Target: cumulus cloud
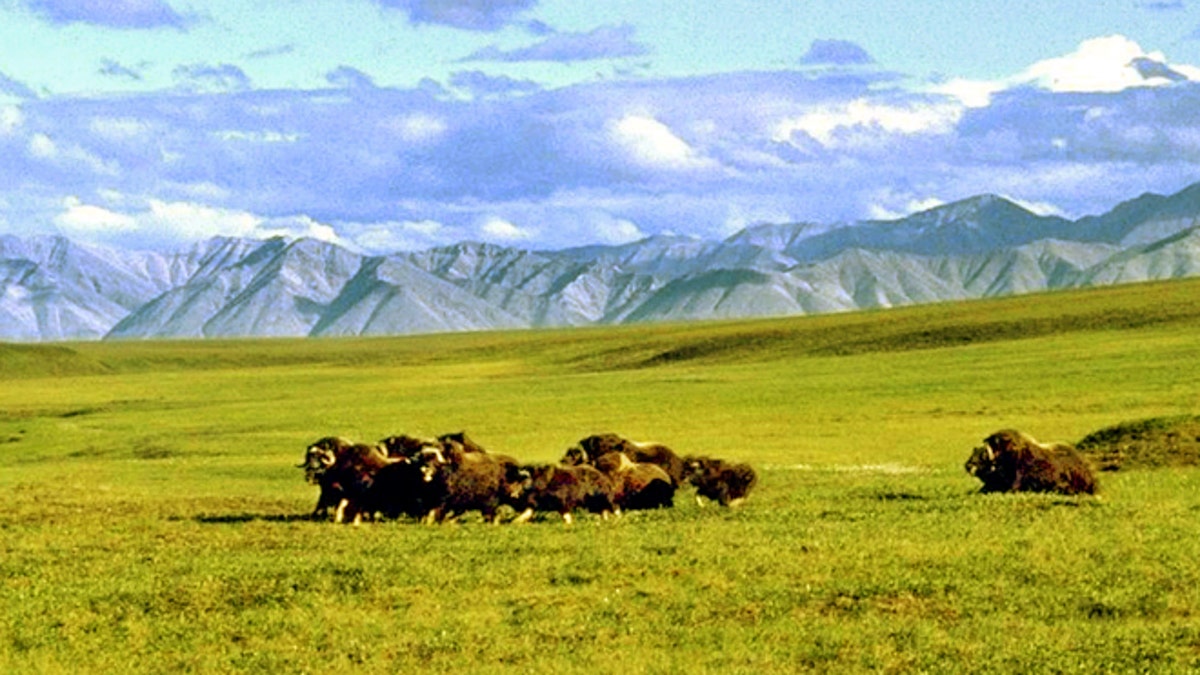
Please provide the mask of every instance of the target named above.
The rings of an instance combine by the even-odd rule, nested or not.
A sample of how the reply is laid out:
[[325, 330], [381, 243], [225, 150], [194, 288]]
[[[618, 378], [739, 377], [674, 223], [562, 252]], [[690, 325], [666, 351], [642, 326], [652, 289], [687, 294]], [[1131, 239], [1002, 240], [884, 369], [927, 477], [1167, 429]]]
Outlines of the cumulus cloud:
[[536, 234], [536, 230], [520, 227], [502, 218], [494, 216], [486, 219], [479, 227], [480, 234], [487, 239], [504, 243], [511, 243], [532, 240]]
[[1038, 62], [1014, 79], [1019, 83], [1027, 83], [1055, 92], [1114, 92], [1137, 86], [1155, 86], [1183, 79], [1200, 79], [1200, 70], [1184, 66], [1173, 68], [1167, 66], [1165, 56], [1160, 52], [1147, 53], [1135, 42], [1120, 34], [1084, 41], [1074, 53]]
[[712, 161], [702, 157], [685, 141], [678, 136], [667, 125], [652, 117], [641, 115], [627, 115], [610, 123], [609, 132], [611, 139], [624, 150], [627, 157], [635, 163], [644, 167], [662, 169], [683, 170], [707, 168], [715, 165]]
[[341, 223], [341, 228], [360, 250], [373, 254], [388, 254], [400, 251], [416, 251], [459, 242], [469, 237], [468, 233], [461, 228], [447, 226], [434, 220], [422, 220], [418, 221], [397, 221], [370, 223]]
[[515, 22], [521, 14], [537, 5], [537, 0], [376, 0], [381, 6], [396, 9], [405, 13], [413, 24], [437, 24], [465, 30], [489, 32], [498, 30]]
[[528, 47], [506, 50], [493, 46], [486, 47], [466, 57], [464, 61], [526, 62], [530, 61], [571, 62], [642, 56], [650, 52], [648, 45], [634, 39], [635, 28], [627, 23], [613, 26], [602, 26], [583, 33], [555, 33]]
[[[1200, 138], [1193, 115], [1200, 106], [1200, 86], [1158, 74], [1165, 86], [1098, 91], [1059, 90], [1007, 77], [973, 106], [949, 92], [916, 91], [912, 81], [882, 80], [858, 68], [799, 68], [788, 71], [722, 73], [696, 77], [595, 81], [549, 89], [473, 71], [452, 75], [446, 87], [430, 79], [410, 88], [282, 90], [180, 88], [131, 96], [52, 96], [0, 103], [0, 214], [12, 225], [59, 223], [149, 242], [219, 234], [250, 236], [282, 231], [343, 239], [372, 252], [423, 248], [476, 238], [535, 249], [627, 241], [669, 230], [716, 239], [755, 222], [827, 222], [893, 216], [985, 192], [1006, 194], [1047, 212], [1091, 213], [1143, 191], [1170, 192], [1200, 178]], [[1140, 51], [1132, 52], [1186, 76], [1189, 67]]]
[[1112, 35], [1083, 41], [1073, 53], [1040, 61], [1013, 76], [995, 81], [976, 81], [957, 78], [938, 84], [933, 90], [956, 96], [971, 108], [989, 105], [992, 96], [999, 92], [1021, 87], [1029, 87], [1060, 93], [1104, 92], [1113, 93], [1139, 87], [1159, 87], [1187, 81], [1200, 81], [1200, 68], [1179, 64], [1169, 64], [1163, 52], [1147, 52], [1136, 42], [1122, 35]]
[[0, 134], [9, 135], [13, 134], [16, 130], [24, 122], [24, 116], [19, 107], [13, 106], [0, 106]]
[[819, 39], [812, 42], [808, 50], [800, 59], [800, 63], [804, 65], [825, 65], [842, 66], [872, 64], [876, 62], [864, 48], [850, 41], [837, 39]]
[[816, 108], [799, 116], [785, 119], [778, 123], [772, 137], [778, 141], [794, 141], [796, 133], [800, 133], [827, 148], [860, 144], [879, 136], [926, 134], [947, 134], [953, 130], [962, 113], [962, 107], [946, 101], [913, 100], [902, 104], [874, 102], [863, 97], [843, 104]]
[[60, 212], [53, 218], [53, 223], [62, 234], [87, 240], [122, 243], [138, 240], [149, 241], [161, 246], [180, 245], [217, 236], [228, 236], [261, 239], [283, 237], [290, 240], [312, 238], [358, 250], [355, 242], [342, 236], [334, 227], [305, 215], [265, 217], [242, 210], [217, 207], [195, 202], [170, 202], [157, 199], [138, 200], [117, 194], [108, 196], [112, 202], [139, 202], [142, 207], [119, 210], [85, 202], [75, 195], [62, 200]]
[[100, 2], [93, 0], [21, 0], [35, 13], [54, 24], [64, 24], [81, 23], [120, 29], [147, 29], [165, 27], [183, 29], [186, 23], [185, 17], [161, 0], [107, 0]]
[[98, 234], [110, 234], [114, 232], [127, 232], [137, 228], [137, 221], [132, 217], [97, 206], [85, 204], [76, 196], [70, 196], [63, 200], [63, 211], [54, 218], [54, 222], [65, 234], [92, 238]]

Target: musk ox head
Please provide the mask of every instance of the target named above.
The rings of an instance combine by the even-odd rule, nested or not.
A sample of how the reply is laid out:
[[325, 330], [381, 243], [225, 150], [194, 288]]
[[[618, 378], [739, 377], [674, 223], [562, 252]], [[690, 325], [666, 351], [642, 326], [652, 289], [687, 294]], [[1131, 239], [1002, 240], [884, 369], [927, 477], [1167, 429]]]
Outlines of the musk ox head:
[[580, 446], [575, 446], [568, 449], [561, 460], [562, 464], [570, 466], [576, 466], [588, 464], [590, 459], [587, 452]]
[[306, 481], [311, 484], [316, 484], [320, 476], [335, 464], [339, 455], [352, 447], [354, 443], [342, 437], [325, 437], [311, 444], [306, 450], [304, 461], [297, 467], [305, 470]]

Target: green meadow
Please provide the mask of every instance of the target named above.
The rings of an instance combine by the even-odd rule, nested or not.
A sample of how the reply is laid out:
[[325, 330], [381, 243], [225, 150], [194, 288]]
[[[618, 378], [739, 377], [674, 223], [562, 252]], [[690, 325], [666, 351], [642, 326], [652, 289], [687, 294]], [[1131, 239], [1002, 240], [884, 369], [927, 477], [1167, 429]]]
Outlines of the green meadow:
[[[0, 346], [0, 492], [0, 672], [619, 673], [910, 672], [1194, 672], [1200, 668], [1200, 467], [1104, 472], [1099, 497], [981, 494], [961, 464], [984, 435], [1013, 426], [1045, 441], [1076, 441], [1098, 429], [1128, 420], [1200, 413], [1200, 281], [1183, 281], [839, 315], [749, 321], [367, 339], [135, 342]], [[318, 494], [297, 469], [307, 443], [332, 433], [370, 442], [391, 434], [433, 435], [461, 430], [490, 449], [530, 461], [552, 461], [587, 434], [610, 432], [755, 465], [760, 482], [742, 509], [700, 506], [683, 490], [673, 510], [628, 513], [611, 521], [583, 515], [570, 527], [553, 518], [493, 526], [472, 517], [435, 527], [397, 520], [349, 526], [307, 520]]]

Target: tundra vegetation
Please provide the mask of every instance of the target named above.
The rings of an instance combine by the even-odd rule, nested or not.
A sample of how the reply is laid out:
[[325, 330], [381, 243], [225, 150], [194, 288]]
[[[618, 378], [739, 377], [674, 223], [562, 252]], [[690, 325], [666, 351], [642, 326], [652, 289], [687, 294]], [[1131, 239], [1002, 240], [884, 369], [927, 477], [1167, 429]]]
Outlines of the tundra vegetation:
[[[1200, 408], [1200, 282], [1181, 281], [842, 315], [736, 322], [368, 339], [0, 345], [0, 488], [6, 496], [0, 527], [0, 672], [562, 672], [917, 672], [1195, 672], [1200, 656], [1200, 467], [1161, 458], [1101, 473], [1099, 495], [984, 493], [962, 466], [975, 446], [997, 429], [1018, 428], [1040, 439], [1071, 441], [1139, 420], [1190, 419]], [[486, 525], [477, 513], [435, 526], [400, 517], [350, 528], [308, 518], [319, 493], [295, 464], [312, 440], [328, 433], [362, 440], [462, 429], [490, 450], [549, 465], [587, 434], [609, 432], [663, 443], [681, 454], [753, 465], [758, 483], [741, 509], [677, 498], [675, 508], [629, 512], [615, 519], [579, 512], [570, 528], [554, 517], [523, 525]]]

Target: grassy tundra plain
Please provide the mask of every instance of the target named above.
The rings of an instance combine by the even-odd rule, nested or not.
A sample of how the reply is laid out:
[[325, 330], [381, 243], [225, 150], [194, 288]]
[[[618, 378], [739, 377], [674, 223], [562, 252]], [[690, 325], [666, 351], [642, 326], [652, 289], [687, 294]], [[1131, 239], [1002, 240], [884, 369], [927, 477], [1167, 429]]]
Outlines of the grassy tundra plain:
[[[0, 345], [0, 494], [0, 672], [757, 672], [1195, 672], [1200, 661], [1200, 468], [1178, 468], [1101, 474], [1102, 496], [982, 495], [961, 466], [974, 444], [999, 427], [1020, 427], [1042, 440], [1072, 440], [1124, 420], [1200, 412], [1200, 282], [1183, 281], [845, 315], [744, 322], [368, 339]], [[429, 435], [460, 430], [492, 449], [529, 461], [551, 461], [584, 435], [609, 431], [755, 465], [761, 481], [743, 509], [701, 508], [684, 492], [672, 511], [631, 513], [613, 522], [582, 516], [571, 528], [549, 518], [526, 525], [371, 523], [355, 528], [305, 520], [318, 495], [295, 468], [307, 443], [332, 433], [371, 441], [393, 433]]]

